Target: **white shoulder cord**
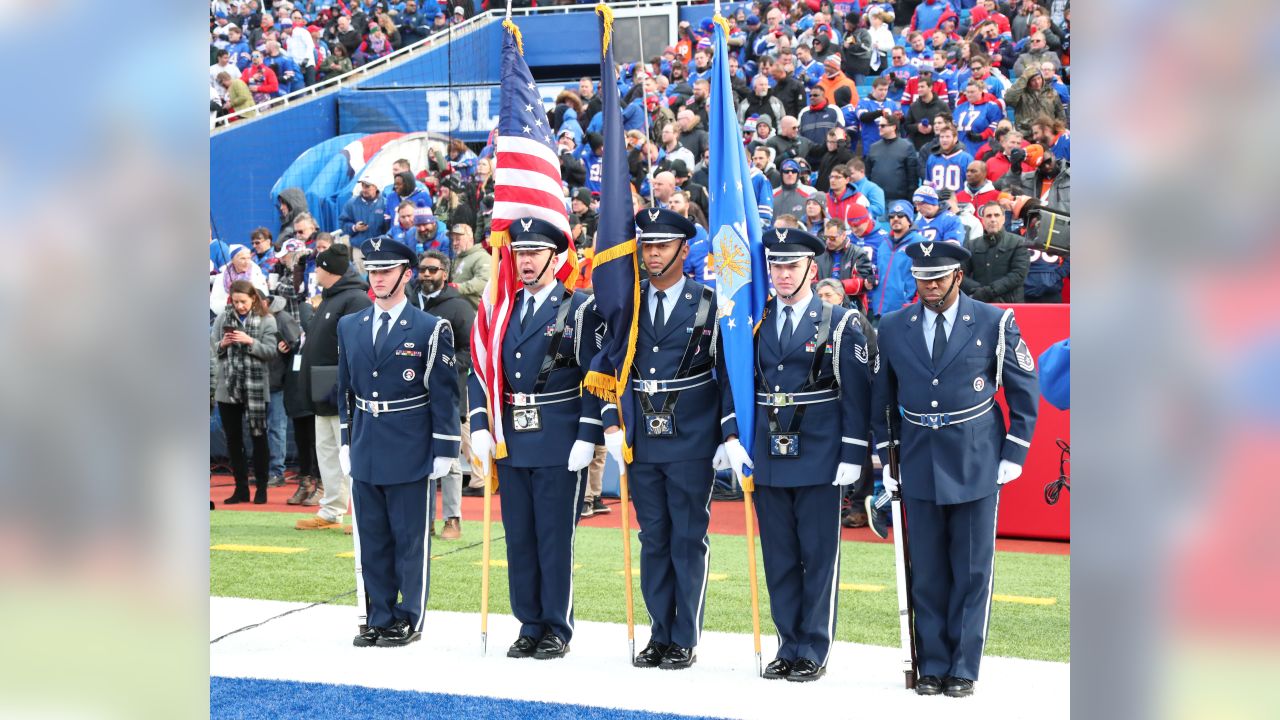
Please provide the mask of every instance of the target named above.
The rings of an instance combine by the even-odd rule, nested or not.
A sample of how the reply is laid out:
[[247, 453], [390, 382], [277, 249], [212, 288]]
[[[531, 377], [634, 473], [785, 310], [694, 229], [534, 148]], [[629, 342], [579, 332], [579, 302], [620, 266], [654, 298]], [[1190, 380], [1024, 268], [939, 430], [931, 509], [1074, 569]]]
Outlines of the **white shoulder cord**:
[[[842, 389], [840, 366], [840, 346], [841, 340], [844, 330], [850, 321], [854, 316], [854, 312], [846, 312], [837, 324], [833, 340], [833, 370], [837, 381], [837, 385]], [[818, 348], [817, 351], [822, 353], [822, 349]]]
[[1003, 367], [1006, 349], [1006, 343], [1005, 339], [1007, 322], [1013, 319], [1014, 313], [1014, 309], [1010, 308], [1004, 311], [999, 324], [998, 339], [996, 350], [996, 358], [997, 362], [996, 373], [996, 387], [997, 389], [1002, 385]]

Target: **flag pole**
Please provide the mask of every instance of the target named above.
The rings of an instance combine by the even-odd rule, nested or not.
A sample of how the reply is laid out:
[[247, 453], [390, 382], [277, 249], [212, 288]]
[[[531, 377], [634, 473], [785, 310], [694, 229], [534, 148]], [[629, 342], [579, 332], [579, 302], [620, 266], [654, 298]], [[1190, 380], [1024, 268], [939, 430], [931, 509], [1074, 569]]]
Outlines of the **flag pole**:
[[[654, 194], [652, 185], [653, 177], [653, 163], [648, 150], [648, 145], [654, 143], [651, 134], [649, 111], [647, 107], [647, 93], [644, 88], [642, 79], [641, 84], [641, 97], [644, 107], [645, 145], [643, 146], [644, 158], [646, 162], [649, 191], [649, 199], [651, 207], [655, 206]], [[646, 77], [650, 74], [644, 59], [644, 53], [642, 17], [637, 17], [637, 22], [639, 45], [637, 68], [644, 68]]]
[[496, 462], [490, 458], [486, 465], [487, 472], [484, 476], [483, 519], [483, 526], [481, 596], [481, 616], [482, 656], [487, 655], [488, 614], [489, 604], [491, 549], [492, 533], [491, 528], [492, 498], [493, 480], [496, 476]]
[[624, 463], [619, 464], [619, 477], [621, 502], [624, 563], [624, 572], [627, 632], [630, 659], [635, 660], [634, 601], [630, 528], [630, 512], [628, 474]]
[[[753, 497], [753, 482], [743, 483], [746, 547], [748, 558], [748, 573], [750, 589], [753, 638], [757, 675], [762, 677], [763, 671], [759, 603], [759, 590], [755, 547]], [[752, 489], [746, 489], [749, 484]]]

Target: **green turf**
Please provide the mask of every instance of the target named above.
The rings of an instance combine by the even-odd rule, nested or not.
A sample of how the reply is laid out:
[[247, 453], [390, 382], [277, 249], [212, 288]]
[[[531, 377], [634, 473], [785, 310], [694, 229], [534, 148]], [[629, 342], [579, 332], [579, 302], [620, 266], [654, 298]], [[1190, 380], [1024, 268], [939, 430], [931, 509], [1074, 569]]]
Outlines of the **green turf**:
[[[211, 551], [211, 595], [312, 602], [334, 599], [337, 603], [354, 604], [353, 559], [335, 556], [352, 548], [352, 538], [331, 530], [302, 532], [294, 529], [295, 520], [307, 516], [292, 513], [214, 512], [211, 516], [211, 544], [263, 545], [307, 548], [306, 552], [288, 555]], [[986, 654], [1059, 661], [1070, 660], [1070, 560], [1068, 556], [1002, 552], [997, 555], [995, 593], [1056, 599], [1056, 604], [1044, 606], [994, 602]], [[879, 592], [845, 590], [840, 592], [837, 636], [840, 640], [889, 646], [899, 643], [892, 545], [846, 542], [842, 547], [841, 583], [884, 586]], [[579, 619], [624, 623], [621, 535], [618, 530], [580, 526], [576, 536], [575, 614]], [[733, 535], [711, 535], [711, 573], [727, 576], [709, 583], [704, 629], [740, 633], [752, 631], [744, 538]], [[434, 541], [429, 608], [465, 612], [479, 612], [481, 537], [478, 523], [467, 522], [461, 541]], [[510, 613], [505, 567], [495, 567], [491, 575], [491, 612]], [[762, 563], [759, 559], [762, 633], [773, 635]], [[494, 523], [494, 560], [506, 559], [501, 524]], [[635, 587], [637, 623], [648, 624], [637, 580]], [[639, 542], [632, 537], [633, 567], [639, 568]]]

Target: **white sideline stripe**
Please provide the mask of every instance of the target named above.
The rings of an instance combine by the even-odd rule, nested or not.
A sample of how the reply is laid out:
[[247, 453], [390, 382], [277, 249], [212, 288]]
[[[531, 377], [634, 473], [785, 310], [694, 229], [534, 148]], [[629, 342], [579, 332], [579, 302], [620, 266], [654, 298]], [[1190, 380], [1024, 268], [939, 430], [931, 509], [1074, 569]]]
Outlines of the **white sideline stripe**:
[[[814, 684], [774, 683], [756, 677], [751, 635], [704, 631], [699, 642], [697, 666], [685, 672], [640, 671], [632, 668], [626, 655], [626, 625], [577, 620], [570, 654], [556, 662], [506, 659], [505, 648], [519, 634], [519, 622], [509, 615], [490, 613], [488, 656], [479, 656], [479, 615], [428, 610], [422, 640], [404, 648], [355, 648], [350, 645], [356, 630], [350, 606], [319, 605], [228, 637], [209, 648], [210, 675], [341, 684], [420, 692], [437, 692], [719, 717], [765, 718], [792, 717], [799, 702], [810, 708], [847, 708], [850, 695], [857, 697], [860, 711], [882, 717], [920, 717], [944, 709], [948, 720], [982, 720], [1020, 718], [1043, 720], [1070, 717], [1070, 664], [995, 657], [984, 657], [978, 693], [960, 703], [948, 698], [921, 698], [902, 689], [898, 649], [837, 641], [833, 646], [826, 678]], [[210, 598], [211, 637], [303, 607], [308, 604], [215, 597]], [[777, 643], [766, 633], [762, 650], [766, 662], [773, 658]], [[639, 644], [647, 641], [649, 629], [641, 624], [635, 631]]]

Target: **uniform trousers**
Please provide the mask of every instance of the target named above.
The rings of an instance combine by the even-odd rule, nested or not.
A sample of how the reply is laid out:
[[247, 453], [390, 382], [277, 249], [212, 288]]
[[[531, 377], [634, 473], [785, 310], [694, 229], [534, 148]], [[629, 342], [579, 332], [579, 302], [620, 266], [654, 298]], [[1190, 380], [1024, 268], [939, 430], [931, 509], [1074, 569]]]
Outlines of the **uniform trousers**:
[[568, 644], [573, 634], [573, 606], [572, 602], [574, 539], [585, 487], [585, 472], [569, 472], [564, 466], [528, 468], [514, 467], [499, 464], [498, 468], [502, 521], [506, 537], [510, 602], [514, 616], [521, 622], [521, 635], [540, 639], [547, 632], [554, 633]]
[[904, 498], [912, 577], [911, 588], [918, 662], [921, 675], [954, 676], [976, 681], [986, 638], [991, 606], [996, 521], [999, 491], [987, 497], [967, 503], [940, 505], [930, 501]]
[[840, 554], [841, 487], [824, 484], [791, 488], [756, 485], [754, 496], [772, 617], [779, 636], [778, 658], [793, 661], [804, 657], [822, 666], [826, 665], [835, 628]]
[[707, 536], [713, 480], [710, 457], [698, 460], [664, 463], [632, 463], [628, 468], [632, 498], [640, 527], [641, 557], [641, 589], [651, 620], [651, 640], [688, 648], [696, 646], [701, 632], [709, 567], [709, 541]]
[[[424, 479], [413, 482], [389, 485], [376, 485], [364, 482], [353, 482], [352, 501], [357, 551], [359, 555], [368, 611], [367, 625], [386, 628], [399, 619], [407, 620], [416, 631], [421, 631], [430, 584], [430, 527], [434, 505], [433, 484]], [[397, 593], [404, 597], [397, 603]]]

